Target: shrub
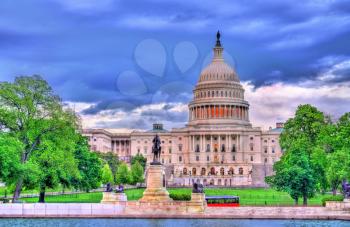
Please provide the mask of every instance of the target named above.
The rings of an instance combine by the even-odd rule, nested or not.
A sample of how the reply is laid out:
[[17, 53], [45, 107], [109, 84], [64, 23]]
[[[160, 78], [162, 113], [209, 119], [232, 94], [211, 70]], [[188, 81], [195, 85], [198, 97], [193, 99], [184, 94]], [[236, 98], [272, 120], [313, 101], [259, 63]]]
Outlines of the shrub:
[[332, 196], [324, 197], [322, 200], [322, 205], [325, 206], [327, 200], [328, 201], [343, 201], [344, 198], [343, 195], [335, 195], [337, 196]]
[[191, 199], [191, 195], [189, 194], [178, 194], [180, 193], [174, 194], [170, 193], [169, 197], [170, 195], [170, 198], [174, 199], [172, 200], [181, 201], [190, 201]]

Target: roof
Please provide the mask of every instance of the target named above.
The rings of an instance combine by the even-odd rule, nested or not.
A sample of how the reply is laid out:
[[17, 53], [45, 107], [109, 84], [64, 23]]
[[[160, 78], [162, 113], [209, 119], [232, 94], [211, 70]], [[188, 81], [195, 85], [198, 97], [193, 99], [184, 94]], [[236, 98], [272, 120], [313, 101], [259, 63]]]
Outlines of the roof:
[[270, 129], [269, 132], [277, 132], [281, 133], [283, 130], [283, 128], [273, 128], [275, 129]]
[[152, 130], [148, 130], [147, 132], [156, 133], [165, 133], [169, 131], [165, 129], [150, 129]]
[[237, 196], [224, 195], [222, 196], [206, 196], [205, 199], [235, 199], [240, 197]]

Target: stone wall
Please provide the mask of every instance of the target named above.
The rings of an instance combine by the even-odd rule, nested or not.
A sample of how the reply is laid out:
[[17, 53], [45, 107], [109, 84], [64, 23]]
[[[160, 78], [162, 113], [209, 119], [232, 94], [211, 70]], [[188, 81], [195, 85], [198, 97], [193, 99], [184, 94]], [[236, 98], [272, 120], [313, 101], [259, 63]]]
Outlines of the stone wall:
[[245, 207], [223, 208], [216, 207], [214, 208], [209, 207], [202, 213], [195, 213], [185, 212], [186, 202], [176, 202], [164, 204], [160, 204], [156, 207], [150, 203], [146, 203], [142, 205], [143, 209], [134, 209], [140, 208], [140, 204], [136, 202], [123, 202], [119, 204], [90, 204], [92, 203], [81, 204], [76, 203], [66, 204], [0, 204], [0, 217], [85, 217], [98, 217], [121, 218], [129, 217], [134, 218], [233, 218], [274, 219], [331, 219], [350, 220], [350, 212], [342, 210], [335, 210], [325, 207]]
[[255, 164], [252, 168], [252, 186], [257, 187], [266, 187], [269, 185], [265, 183], [265, 176], [269, 176], [273, 174], [273, 167], [272, 165]]

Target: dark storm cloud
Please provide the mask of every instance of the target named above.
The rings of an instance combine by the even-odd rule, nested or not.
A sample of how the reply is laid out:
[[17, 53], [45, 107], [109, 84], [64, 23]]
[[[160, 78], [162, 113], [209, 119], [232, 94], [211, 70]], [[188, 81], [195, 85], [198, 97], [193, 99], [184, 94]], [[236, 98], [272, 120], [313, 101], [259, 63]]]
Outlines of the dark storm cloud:
[[[236, 69], [242, 81], [250, 81], [257, 87], [277, 83], [297, 83], [304, 80], [315, 80], [331, 66], [316, 65], [320, 60], [332, 56], [343, 56], [342, 62], [350, 59], [350, 4], [346, 1], [274, 1], [270, 0], [214, 1], [199, 0], [189, 1], [171, 0], [167, 1], [155, 0], [144, 1], [84, 0], [52, 0], [48, 1], [30, 0], [19, 3], [14, 1], [6, 0], [0, 4], [0, 13], [3, 19], [0, 23], [0, 80], [11, 80], [15, 75], [42, 74], [65, 101], [96, 103], [91, 108], [84, 110], [84, 114], [97, 114], [104, 110], [129, 111], [146, 104], [155, 103], [177, 102], [186, 103], [190, 100], [193, 87], [197, 80], [205, 58], [214, 44], [216, 31], [220, 29], [222, 33], [222, 42], [227, 52], [231, 54], [236, 64]], [[134, 52], [137, 45], [143, 40], [148, 38], [157, 39], [164, 47], [167, 57], [163, 76], [158, 77], [140, 67], [135, 60]], [[176, 44], [182, 41], [190, 41], [197, 47], [199, 55], [191, 69], [183, 73], [179, 71], [173, 53]], [[135, 71], [146, 89], [144, 93], [135, 95], [124, 94], [129, 90], [117, 86], [118, 76], [126, 70]], [[350, 81], [348, 68], [342, 68], [332, 71], [335, 77], [324, 82], [328, 84]], [[170, 116], [165, 106], [166, 118], [181, 120], [184, 116]], [[155, 114], [161, 119], [164, 112]], [[132, 80], [128, 83], [122, 83], [132, 87]]]

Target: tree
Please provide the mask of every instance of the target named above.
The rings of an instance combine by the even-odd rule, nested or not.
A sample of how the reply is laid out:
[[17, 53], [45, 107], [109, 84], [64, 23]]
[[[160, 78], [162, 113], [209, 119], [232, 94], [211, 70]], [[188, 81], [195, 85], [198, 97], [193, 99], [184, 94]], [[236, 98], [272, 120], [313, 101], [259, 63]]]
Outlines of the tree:
[[131, 157], [131, 165], [136, 164], [134, 163], [139, 162], [139, 165], [140, 163], [143, 169], [146, 169], [147, 158], [146, 158], [141, 154], [137, 153], [139, 154], [135, 154], [137, 155]]
[[96, 189], [100, 186], [102, 178], [102, 167], [103, 169], [102, 163], [100, 159], [96, 153], [89, 150], [89, 146], [85, 137], [80, 135], [75, 149], [74, 155], [78, 165], [78, 169], [80, 174], [80, 178], [72, 178], [72, 185], [76, 188], [84, 190], [88, 192], [92, 189]]
[[[64, 132], [67, 128], [77, 128], [77, 119], [74, 112], [64, 109], [58, 96], [54, 94], [50, 86], [39, 76], [35, 75], [33, 76], [22, 76], [15, 79], [14, 83], [4, 82], [0, 82], [0, 130], [7, 132], [11, 136], [19, 141], [22, 146], [22, 150], [18, 153], [21, 168], [26, 169], [26, 171], [21, 171], [16, 175], [16, 179], [12, 178], [15, 182], [15, 189], [13, 197], [14, 201], [18, 200], [24, 183], [32, 183], [33, 181], [25, 180], [29, 173], [35, 173], [37, 169], [34, 161], [30, 161], [34, 154], [43, 151], [41, 145], [50, 143], [43, 143], [44, 138], [55, 138], [57, 134]], [[60, 137], [65, 140], [59, 142], [64, 143], [71, 138], [67, 137]], [[54, 151], [54, 149], [48, 149]]]
[[127, 165], [125, 163], [121, 163], [118, 168], [116, 175], [116, 183], [119, 184], [126, 184], [130, 183], [131, 179], [130, 172]]
[[117, 182], [116, 181], [116, 175], [119, 163], [119, 160], [118, 155], [112, 152], [109, 152], [105, 153], [99, 153], [99, 155], [109, 166], [112, 172], [113, 176], [113, 183]]
[[80, 177], [76, 162], [74, 158], [74, 153], [75, 141], [71, 141], [64, 143], [57, 143], [62, 138], [57, 137], [46, 140], [44, 138], [40, 146], [43, 151], [34, 153], [32, 159], [37, 165], [40, 169], [38, 180], [39, 188], [40, 191], [39, 196], [39, 202], [44, 203], [45, 201], [45, 193], [48, 188], [54, 189], [60, 184], [64, 184], [69, 185], [70, 179], [73, 178], [78, 178]]
[[311, 105], [300, 105], [297, 109], [294, 118], [289, 119], [285, 124], [280, 137], [280, 144], [285, 153], [279, 162], [274, 165], [275, 176], [266, 178], [266, 181], [272, 186], [280, 190], [288, 192], [296, 201], [298, 197], [303, 197], [303, 204], [307, 206], [307, 199], [313, 197], [318, 183], [324, 179], [324, 172], [316, 172], [315, 169], [322, 169], [322, 163], [312, 160], [313, 157], [319, 157], [314, 155], [314, 151], [317, 146], [317, 141], [320, 133], [327, 124], [324, 114]]
[[333, 195], [336, 195], [336, 191], [337, 189], [344, 179], [349, 178], [350, 172], [350, 150], [345, 148], [341, 149], [327, 155], [327, 162], [328, 164], [326, 168], [326, 178], [328, 181], [332, 191]]
[[144, 182], [144, 170], [140, 163], [139, 162], [135, 162], [131, 167], [131, 183], [134, 184], [140, 183]]
[[303, 204], [307, 206], [307, 199], [314, 196], [316, 184], [315, 175], [312, 168], [308, 155], [305, 148], [303, 147], [304, 141], [295, 141], [295, 144], [282, 156], [281, 160], [275, 163], [274, 166], [275, 175], [266, 178], [266, 182], [278, 190], [287, 192], [295, 200], [295, 204], [298, 204], [298, 198], [301, 197], [303, 198]]
[[105, 164], [102, 170], [102, 183], [105, 184], [109, 183], [113, 183], [113, 175], [111, 170], [108, 164]]

